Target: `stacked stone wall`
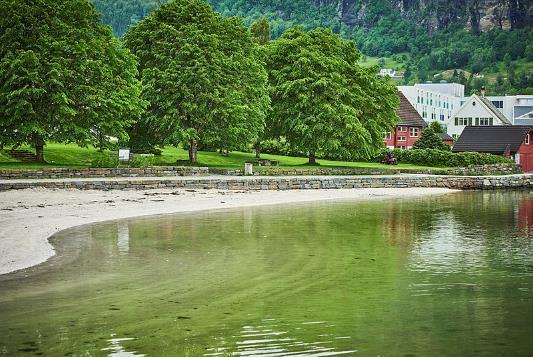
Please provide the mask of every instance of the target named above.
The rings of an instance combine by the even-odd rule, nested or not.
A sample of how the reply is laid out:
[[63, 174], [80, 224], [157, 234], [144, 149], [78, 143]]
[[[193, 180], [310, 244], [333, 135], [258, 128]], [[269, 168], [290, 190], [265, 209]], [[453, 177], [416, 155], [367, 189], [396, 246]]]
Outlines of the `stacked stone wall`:
[[533, 189], [533, 174], [524, 175], [490, 176], [453, 176], [411, 175], [320, 177], [307, 176], [303, 177], [233, 177], [219, 178], [213, 177], [181, 178], [131, 178], [127, 179], [119, 178], [96, 179], [44, 180], [8, 180], [0, 181], [0, 190], [24, 189], [38, 187], [57, 189], [108, 190], [138, 190], [160, 188], [210, 189], [231, 190], [294, 190], [317, 189], [380, 188], [439, 187], [464, 190], [479, 189], [483, 190], [494, 189]]

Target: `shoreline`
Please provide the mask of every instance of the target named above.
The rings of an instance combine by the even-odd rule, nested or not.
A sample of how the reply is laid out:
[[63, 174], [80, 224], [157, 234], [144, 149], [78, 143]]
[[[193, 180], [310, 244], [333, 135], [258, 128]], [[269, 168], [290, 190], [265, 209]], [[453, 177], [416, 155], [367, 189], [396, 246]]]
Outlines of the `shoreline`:
[[42, 263], [56, 254], [48, 239], [59, 231], [81, 225], [120, 219], [228, 208], [236, 208], [336, 200], [357, 202], [390, 199], [398, 199], [452, 193], [458, 191], [445, 188], [374, 188], [325, 190], [245, 191], [206, 189], [155, 189], [140, 191], [124, 191], [114, 190], [108, 191], [90, 190], [33, 188], [29, 189], [0, 192], [0, 270], [0, 275], [32, 267]]

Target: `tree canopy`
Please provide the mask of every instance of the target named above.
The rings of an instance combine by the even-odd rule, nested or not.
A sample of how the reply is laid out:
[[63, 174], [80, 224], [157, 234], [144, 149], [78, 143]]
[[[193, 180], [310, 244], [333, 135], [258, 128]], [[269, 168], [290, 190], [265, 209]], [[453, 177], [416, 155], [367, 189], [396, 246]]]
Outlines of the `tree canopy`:
[[134, 58], [113, 36], [109, 27], [102, 25], [92, 3], [86, 0], [0, 0], [0, 114], [0, 132], [10, 143], [17, 145], [28, 143], [35, 146], [39, 161], [44, 161], [43, 146], [46, 141], [75, 142], [82, 145], [92, 143], [102, 146], [107, 143], [107, 136], [126, 137], [125, 127], [137, 119], [142, 111], [143, 103], [139, 98], [140, 84], [136, 78], [137, 72]]
[[141, 76], [144, 85], [143, 96], [150, 104], [141, 122], [153, 129], [164, 141], [159, 143], [188, 143], [190, 161], [197, 161], [196, 150], [198, 141], [221, 148], [232, 149], [254, 141], [263, 130], [265, 111], [270, 103], [266, 87], [266, 72], [255, 56], [256, 47], [248, 30], [239, 18], [225, 18], [213, 11], [209, 5], [199, 0], [178, 0], [164, 5], [134, 27], [125, 36], [125, 44], [138, 57]]
[[434, 149], [444, 151], [450, 151], [450, 146], [442, 141], [442, 140], [431, 128], [427, 128], [423, 130], [420, 139], [416, 141], [413, 145], [413, 149]]
[[368, 157], [382, 146], [383, 133], [397, 122], [395, 111], [399, 102], [395, 87], [384, 80], [377, 78], [377, 68], [362, 68], [357, 64], [360, 54], [353, 41], [342, 40], [329, 29], [319, 28], [306, 32], [300, 28], [292, 28], [271, 44], [268, 65], [271, 93], [273, 118], [292, 147], [309, 154], [309, 162], [314, 164], [317, 151], [328, 154], [333, 153], [346, 158], [353, 156], [355, 152], [362, 157]]

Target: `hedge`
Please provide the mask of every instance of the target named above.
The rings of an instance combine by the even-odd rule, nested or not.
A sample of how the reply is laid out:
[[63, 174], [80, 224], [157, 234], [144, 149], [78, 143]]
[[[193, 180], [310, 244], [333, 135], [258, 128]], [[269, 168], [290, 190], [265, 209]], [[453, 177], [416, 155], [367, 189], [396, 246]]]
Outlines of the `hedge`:
[[383, 159], [384, 155], [388, 152], [392, 152], [394, 157], [395, 157], [401, 162], [424, 166], [449, 167], [465, 167], [473, 165], [485, 165], [503, 163], [513, 163], [513, 160], [505, 158], [504, 156], [483, 153], [473, 152], [469, 152], [455, 153], [433, 149], [424, 149], [402, 150], [399, 149], [389, 150], [384, 149], [375, 160], [379, 162]]

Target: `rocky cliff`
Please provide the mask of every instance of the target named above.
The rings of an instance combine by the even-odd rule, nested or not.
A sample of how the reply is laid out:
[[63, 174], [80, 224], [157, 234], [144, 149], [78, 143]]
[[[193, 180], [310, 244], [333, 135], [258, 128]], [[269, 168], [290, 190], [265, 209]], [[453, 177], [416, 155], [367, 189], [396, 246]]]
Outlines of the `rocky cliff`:
[[458, 22], [463, 24], [467, 29], [484, 32], [496, 28], [502, 29], [521, 28], [533, 25], [533, 2], [529, 0], [385, 0], [381, 1], [371, 0], [313, 0], [316, 7], [336, 5], [336, 13], [338, 18], [350, 27], [359, 26], [372, 27], [382, 14], [397, 12], [404, 18], [419, 24], [431, 31], [445, 27], [452, 23]]

